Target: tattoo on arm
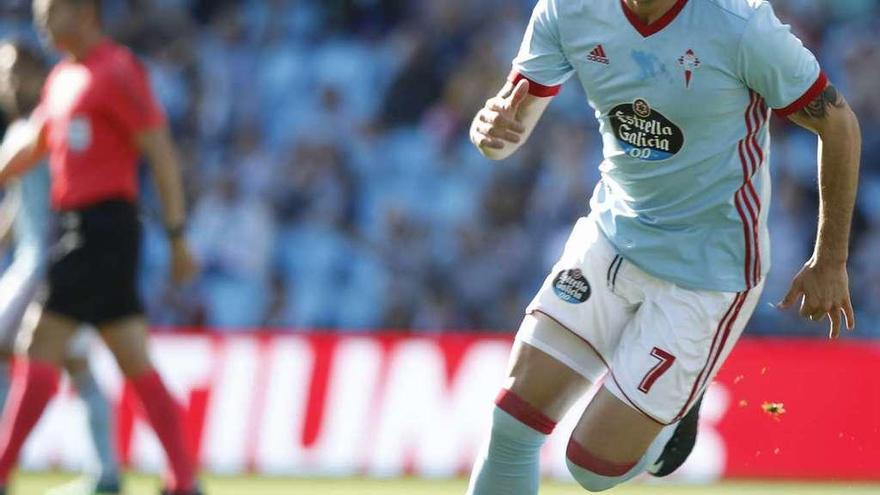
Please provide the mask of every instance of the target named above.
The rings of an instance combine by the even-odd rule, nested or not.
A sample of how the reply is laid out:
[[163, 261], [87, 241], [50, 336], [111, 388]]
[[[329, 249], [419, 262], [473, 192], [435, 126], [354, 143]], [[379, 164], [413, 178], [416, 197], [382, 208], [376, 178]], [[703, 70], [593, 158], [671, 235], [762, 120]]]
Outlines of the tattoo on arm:
[[821, 93], [799, 112], [802, 116], [815, 119], [825, 117], [829, 107], [844, 108], [845, 101], [842, 95], [833, 85], [829, 84]]

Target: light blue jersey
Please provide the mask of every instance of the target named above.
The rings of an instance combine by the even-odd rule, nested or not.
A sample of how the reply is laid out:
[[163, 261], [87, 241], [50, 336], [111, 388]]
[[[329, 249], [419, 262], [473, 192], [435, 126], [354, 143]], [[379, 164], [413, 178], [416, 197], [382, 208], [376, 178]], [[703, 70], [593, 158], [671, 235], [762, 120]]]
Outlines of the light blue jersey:
[[[11, 184], [7, 193], [14, 195], [17, 205], [13, 228], [15, 247], [13, 262], [0, 276], [0, 348], [11, 349], [27, 307], [34, 298], [47, 266], [49, 226], [51, 215], [49, 198], [50, 184], [49, 172], [46, 164], [42, 164]], [[20, 141], [21, 135], [28, 132], [28, 123], [23, 120], [14, 122], [8, 129], [3, 144]]]
[[48, 251], [49, 229], [51, 218], [49, 191], [50, 183], [49, 171], [47, 164], [42, 164], [21, 178], [18, 186], [21, 204], [20, 208], [15, 219], [14, 234], [16, 241], [16, 257], [27, 254], [36, 258], [41, 265], [45, 265]]
[[[19, 206], [16, 212], [13, 232], [15, 241], [15, 259], [27, 258], [40, 270], [45, 266], [48, 251], [49, 235], [49, 227], [51, 219], [50, 200], [50, 177], [47, 164], [43, 163], [19, 179], [12, 186], [12, 193], [18, 196]], [[9, 129], [8, 134], [18, 132], [18, 126], [25, 126], [29, 124], [22, 122], [16, 122]]]
[[602, 177], [591, 200], [591, 208], [604, 234], [624, 257], [647, 272], [687, 288], [735, 292], [755, 287], [769, 268], [769, 245], [766, 224], [770, 196], [769, 163], [769, 107], [784, 116], [801, 109], [825, 87], [827, 81], [815, 58], [776, 16], [768, 2], [756, 0], [680, 0], [665, 16], [648, 26], [639, 21], [621, 0], [539, 0], [514, 65], [514, 76], [530, 79], [532, 95], [554, 95], [560, 84], [577, 74], [599, 122], [603, 141]]

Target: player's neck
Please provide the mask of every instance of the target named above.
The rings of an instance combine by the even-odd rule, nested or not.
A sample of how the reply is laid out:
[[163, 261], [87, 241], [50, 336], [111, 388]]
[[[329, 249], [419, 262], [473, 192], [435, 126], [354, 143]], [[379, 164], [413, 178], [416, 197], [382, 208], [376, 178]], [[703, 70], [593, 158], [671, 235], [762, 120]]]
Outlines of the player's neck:
[[646, 24], [650, 24], [658, 20], [672, 8], [676, 4], [678, 0], [624, 0], [625, 4], [633, 14]]
[[83, 35], [76, 43], [69, 46], [67, 51], [69, 56], [78, 62], [82, 61], [91, 53], [94, 48], [103, 42], [104, 36], [102, 32], [98, 30], [85, 32]]

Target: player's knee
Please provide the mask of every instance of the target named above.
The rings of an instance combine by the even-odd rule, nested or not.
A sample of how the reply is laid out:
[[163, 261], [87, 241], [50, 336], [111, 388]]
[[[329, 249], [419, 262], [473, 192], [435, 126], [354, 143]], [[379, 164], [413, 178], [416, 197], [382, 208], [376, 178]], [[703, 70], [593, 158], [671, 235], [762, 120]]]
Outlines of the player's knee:
[[613, 488], [627, 479], [626, 475], [635, 465], [627, 465], [615, 464], [601, 459], [589, 453], [572, 439], [569, 443], [566, 456], [568, 470], [576, 481], [585, 489], [590, 492], [600, 492]]
[[568, 458], [567, 463], [569, 471], [581, 487], [590, 492], [599, 492], [607, 490], [617, 485], [619, 483], [611, 481], [606, 477], [601, 476], [584, 469], [576, 465]]
[[127, 378], [134, 378], [144, 376], [152, 370], [153, 368], [149, 360], [136, 358], [130, 359], [123, 357], [117, 356], [117, 363], [123, 375]]

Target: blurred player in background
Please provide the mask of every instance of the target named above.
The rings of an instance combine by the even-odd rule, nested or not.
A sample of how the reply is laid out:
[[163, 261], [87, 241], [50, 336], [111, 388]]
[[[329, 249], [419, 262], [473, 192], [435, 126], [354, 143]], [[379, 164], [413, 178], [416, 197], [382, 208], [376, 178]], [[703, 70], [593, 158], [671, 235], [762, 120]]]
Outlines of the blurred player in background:
[[[0, 278], [0, 408], [5, 404], [9, 389], [10, 364], [23, 318], [43, 279], [47, 262], [50, 218], [49, 192], [50, 182], [47, 165], [42, 163], [9, 186], [0, 214], [6, 220], [0, 228], [0, 237], [12, 230], [15, 243], [13, 262]], [[65, 365], [77, 390], [87, 407], [92, 438], [101, 466], [101, 471], [94, 481], [84, 480], [68, 487], [65, 493], [73, 493], [75, 487], [86, 493], [112, 494], [120, 491], [119, 469], [112, 440], [110, 410], [106, 399], [100, 390], [90, 370], [87, 359], [93, 334], [90, 329], [82, 328], [70, 342]], [[28, 136], [30, 123], [29, 117], [38, 102], [46, 75], [46, 67], [39, 55], [19, 42], [0, 42], [0, 105], [11, 123], [5, 136], [9, 146], [14, 146], [19, 136]]]
[[149, 161], [163, 207], [164, 219], [170, 242], [173, 278], [179, 283], [193, 276], [196, 269], [182, 235], [185, 213], [182, 186], [175, 153], [163, 113], [150, 88], [144, 68], [128, 50], [104, 37], [101, 29], [99, 0], [34, 0], [34, 17], [38, 28], [65, 58], [51, 71], [33, 118], [34, 130], [0, 158], [0, 184], [33, 168], [48, 154], [50, 166], [52, 207], [58, 212], [60, 236], [51, 254], [48, 278], [48, 297], [29, 344], [26, 371], [14, 377], [9, 403], [0, 426], [0, 493], [4, 492], [22, 445], [56, 390], [68, 343], [81, 323], [95, 325], [136, 392], [168, 458], [170, 470], [163, 493], [186, 495], [198, 493], [194, 462], [186, 444], [181, 412], [148, 356], [148, 331], [136, 287], [141, 230], [137, 207], [137, 162], [142, 153]]
[[538, 0], [508, 83], [474, 118], [470, 138], [487, 158], [504, 159], [522, 146], [562, 83], [576, 73], [598, 118], [604, 146], [603, 174], [591, 201], [591, 214], [578, 221], [561, 257], [528, 309], [513, 350], [509, 378], [497, 401], [488, 447], [474, 467], [469, 492], [473, 495], [525, 495], [538, 493], [538, 451], [558, 421], [591, 384], [609, 374], [578, 422], [567, 448], [568, 467], [576, 480], [591, 492], [611, 488], [649, 469], [659, 477], [673, 472], [695, 445], [698, 400], [733, 347], [757, 304], [769, 266], [766, 221], [770, 194], [768, 109], [818, 134], [820, 141], [819, 170], [820, 214], [815, 253], [798, 274], [780, 307], [801, 300], [801, 315], [817, 321], [829, 317], [832, 338], [839, 336], [842, 312], [849, 329], [854, 326], [846, 266], [851, 219], [857, 187], [861, 140], [858, 122], [846, 102], [822, 72], [816, 59], [775, 15], [769, 3], [757, 0], [605, 0], [596, 1]]

